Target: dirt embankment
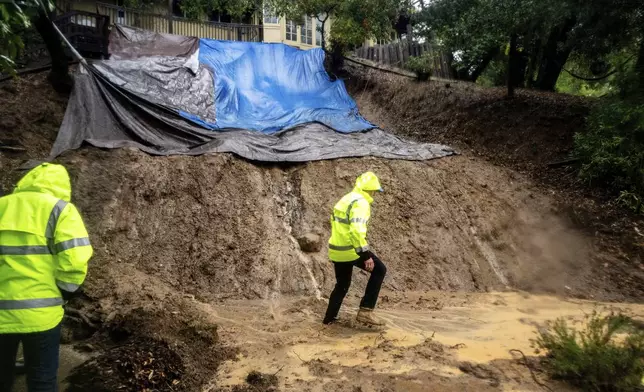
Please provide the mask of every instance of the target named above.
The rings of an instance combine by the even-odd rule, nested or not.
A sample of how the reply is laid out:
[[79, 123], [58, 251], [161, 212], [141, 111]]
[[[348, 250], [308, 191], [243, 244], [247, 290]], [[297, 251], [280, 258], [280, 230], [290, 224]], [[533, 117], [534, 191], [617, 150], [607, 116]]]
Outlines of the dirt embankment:
[[[357, 174], [371, 169], [380, 175], [386, 192], [375, 199], [370, 240], [390, 270], [383, 291], [383, 308], [390, 307], [389, 321], [406, 325], [416, 339], [437, 326], [429, 316], [424, 326], [409, 318], [419, 319], [429, 309], [437, 310], [435, 301], [414, 300], [417, 313], [401, 314], [396, 309], [412, 293], [432, 290], [478, 292], [520, 289], [535, 293], [546, 292], [609, 300], [642, 300], [642, 277], [620, 261], [620, 254], [606, 251], [600, 236], [590, 236], [561, 214], [553, 198], [523, 175], [468, 154], [429, 162], [392, 161], [367, 158], [317, 162], [299, 165], [258, 165], [224, 154], [193, 157], [154, 157], [128, 149], [105, 151], [86, 147], [58, 159], [71, 171], [75, 201], [84, 217], [96, 250], [86, 285], [87, 298], [81, 305], [98, 331], [95, 336], [102, 355], [84, 367], [75, 383], [82, 390], [84, 380], [116, 373], [122, 378], [105, 380], [108, 389], [138, 380], [141, 389], [147, 380], [163, 390], [192, 390], [211, 381], [221, 360], [232, 354], [224, 345], [247, 346], [292, 360], [282, 349], [321, 338], [328, 339], [328, 362], [319, 367], [321, 380], [329, 372], [345, 372], [345, 377], [358, 378], [358, 371], [349, 364], [334, 365], [333, 356], [346, 339], [356, 339], [360, 359], [375, 336], [346, 336], [318, 330], [323, 304], [311, 299], [327, 296], [335, 280], [325, 254], [330, 207], [350, 188]], [[64, 109], [64, 99], [51, 97], [44, 103], [33, 96], [52, 94], [36, 76], [0, 93], [0, 105], [11, 109], [3, 114], [4, 139], [17, 140], [27, 151], [2, 152], [0, 182], [6, 192], [20, 173], [14, 170], [27, 158], [45, 157]], [[384, 109], [375, 93], [355, 94], [366, 117], [394, 128], [404, 118]], [[408, 374], [391, 385], [392, 390], [407, 390], [419, 382], [425, 385], [462, 385], [423, 371], [422, 377]], [[311, 233], [319, 235], [320, 243], [308, 252], [299, 247], [298, 238]], [[394, 363], [374, 376], [378, 385], [387, 385], [389, 375], [401, 370]], [[296, 389], [303, 384], [315, 391], [316, 380], [288, 381]], [[356, 278], [352, 292], [359, 293], [367, 279]], [[421, 359], [415, 353], [408, 365], [415, 369]], [[113, 365], [116, 358], [129, 357], [124, 365]], [[388, 359], [392, 349], [383, 346], [381, 355]], [[418, 346], [425, 359], [436, 355]], [[212, 325], [227, 325], [224, 332], [213, 330]], [[149, 357], [164, 357], [161, 367]], [[257, 300], [262, 306], [245, 305]], [[296, 305], [285, 306], [296, 297]], [[145, 344], [154, 348], [145, 353]]]
[[573, 151], [573, 135], [584, 129], [586, 115], [595, 101], [588, 98], [528, 90], [518, 90], [515, 99], [507, 99], [505, 88], [484, 88], [472, 83], [456, 81], [434, 81], [422, 83], [398, 76], [356, 66], [350, 67], [351, 77], [347, 79], [347, 88], [358, 102], [361, 112], [368, 111], [373, 120], [396, 133], [416, 140], [450, 144], [475, 156], [482, 156], [495, 163], [529, 173], [540, 171], [549, 163], [568, 158]]
[[232, 298], [271, 298], [283, 295], [318, 295], [329, 291], [333, 282], [324, 247], [313, 253], [303, 253], [295, 239], [314, 232], [324, 240], [328, 235], [328, 207], [351, 188], [356, 173], [371, 169], [379, 173], [387, 191], [375, 201], [371, 240], [391, 271], [385, 287], [394, 291], [439, 290], [491, 291], [513, 287], [532, 291], [569, 292], [587, 297], [618, 298], [595, 274], [591, 265], [592, 243], [554, 215], [549, 200], [531, 190], [526, 182], [509, 171], [482, 165], [466, 157], [421, 163], [364, 159], [319, 162], [288, 168], [262, 167], [225, 155], [190, 157], [156, 158], [134, 151], [121, 150], [105, 152], [89, 150], [61, 158], [70, 169], [76, 189], [75, 198], [88, 223], [96, 252], [90, 284], [93, 293], [113, 294], [115, 285], [134, 270], [160, 279], [174, 289], [208, 301]]
[[[320, 294], [328, 291], [333, 280], [326, 265], [325, 247], [314, 253], [302, 252], [296, 239], [308, 233], [318, 234], [323, 243], [328, 235], [328, 211], [333, 202], [351, 188], [355, 175], [365, 170], [375, 170], [383, 179], [387, 192], [375, 201], [371, 240], [390, 267], [389, 290], [451, 290], [484, 291], [512, 288], [570, 294], [601, 299], [640, 298], [643, 291], [641, 276], [623, 264], [623, 254], [606, 253], [601, 240], [579, 232], [573, 223], [559, 216], [558, 207], [525, 177], [468, 155], [421, 163], [372, 159], [351, 159], [286, 166], [260, 166], [226, 155], [156, 158], [135, 151], [84, 149], [61, 157], [73, 176], [75, 200], [86, 218], [97, 250], [89, 283], [95, 293], [112, 295], [116, 279], [108, 276], [111, 270], [137, 270], [164, 280], [171, 288], [210, 300], [230, 298], [268, 298], [284, 294]], [[2, 158], [8, 166], [18, 166], [24, 158], [44, 157], [52, 140], [56, 122], [62, 118], [64, 100], [49, 91], [35, 75], [2, 94], [4, 106], [12, 110], [2, 121], [11, 123], [7, 134], [26, 148], [26, 153]], [[441, 97], [443, 86], [409, 84], [415, 90], [399, 97], [392, 86], [371, 80], [362, 92], [354, 92], [366, 117], [404, 134], [404, 112], [411, 102], [427, 102], [429, 96]], [[5, 190], [18, 172], [6, 173]], [[48, 98], [44, 103], [35, 100], [33, 91]], [[468, 84], [457, 98], [466, 101]], [[417, 127], [417, 132], [440, 128], [430, 123], [430, 128]], [[378, 86], [378, 94], [368, 92], [371, 86]], [[382, 98], [397, 105], [383, 106]], [[498, 150], [505, 151], [503, 143], [497, 143]], [[474, 116], [484, 126], [490, 125]], [[547, 135], [554, 132], [545, 126]]]
[[593, 241], [596, 250], [613, 256], [603, 262], [604, 268], [597, 268], [597, 273], [614, 282], [616, 286], [628, 287], [630, 294], [640, 298], [644, 292], [644, 249], [641, 232], [644, 225], [642, 218], [619, 206], [610, 190], [588, 187], [577, 178], [578, 167], [574, 165], [553, 166], [549, 164], [569, 160], [573, 151], [573, 135], [584, 131], [585, 117], [597, 100], [588, 98], [519, 89], [515, 99], [508, 100], [504, 88], [483, 88], [470, 83], [437, 81], [418, 83], [407, 78], [357, 67], [351, 68], [351, 76], [347, 81], [348, 89], [356, 99], [361, 110], [371, 121], [397, 134], [420, 141], [440, 142], [456, 147], [469, 156], [481, 157], [500, 166], [511, 168], [530, 179], [540, 189], [537, 193], [549, 195], [553, 199], [557, 215], [571, 221], [576, 229], [582, 231]]

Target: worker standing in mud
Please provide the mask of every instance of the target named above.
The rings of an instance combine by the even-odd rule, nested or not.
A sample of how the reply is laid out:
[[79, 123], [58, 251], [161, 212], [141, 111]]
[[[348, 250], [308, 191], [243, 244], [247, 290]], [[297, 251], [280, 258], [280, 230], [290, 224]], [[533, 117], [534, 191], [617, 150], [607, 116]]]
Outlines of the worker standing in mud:
[[88, 262], [93, 253], [83, 221], [75, 206], [71, 202], [71, 187], [68, 172], [63, 166], [44, 163], [27, 173], [18, 183], [12, 194], [0, 198], [0, 392], [11, 392], [15, 374], [15, 363], [19, 344], [22, 343], [29, 392], [57, 392], [57, 377], [62, 320], [64, 311], [62, 305], [78, 291], [86, 276]]
[[336, 284], [330, 298], [323, 324], [329, 324], [336, 321], [342, 302], [346, 295], [351, 283], [353, 267], [357, 267], [371, 273], [356, 319], [359, 322], [373, 326], [381, 326], [385, 324], [374, 317], [373, 313], [382, 283], [386, 274], [386, 267], [378, 257], [371, 252], [367, 239], [368, 224], [370, 217], [370, 205], [373, 201], [373, 193], [382, 191], [379, 180], [373, 172], [365, 172], [357, 178], [354, 189], [346, 195], [334, 206], [331, 221], [332, 231], [328, 246], [328, 256], [334, 266], [336, 279]]

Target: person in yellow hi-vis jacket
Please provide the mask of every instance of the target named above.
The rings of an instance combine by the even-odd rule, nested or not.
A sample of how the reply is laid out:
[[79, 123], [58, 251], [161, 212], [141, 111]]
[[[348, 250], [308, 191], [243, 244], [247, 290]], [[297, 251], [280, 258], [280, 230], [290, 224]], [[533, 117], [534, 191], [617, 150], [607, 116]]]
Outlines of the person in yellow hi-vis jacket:
[[354, 266], [370, 272], [370, 276], [365, 293], [362, 299], [356, 320], [369, 325], [380, 326], [385, 324], [373, 317], [373, 311], [375, 307], [383, 280], [386, 274], [386, 266], [370, 249], [367, 239], [368, 225], [371, 213], [370, 205], [373, 201], [372, 195], [376, 192], [382, 192], [382, 188], [376, 174], [367, 171], [358, 177], [353, 191], [344, 196], [334, 207], [331, 219], [331, 235], [328, 245], [328, 256], [334, 266], [336, 278], [336, 284], [330, 298], [323, 324], [329, 324], [336, 321], [342, 303], [351, 284], [352, 272]]
[[68, 172], [62, 165], [44, 163], [31, 170], [18, 183], [12, 194], [0, 198], [0, 392], [11, 391], [15, 373], [14, 369], [18, 346], [22, 342], [27, 377], [28, 391], [33, 392], [52, 392], [57, 390], [57, 375], [61, 326], [64, 311], [62, 305], [78, 291], [86, 276], [89, 260], [93, 253], [84, 224], [76, 207], [71, 202], [71, 187]]

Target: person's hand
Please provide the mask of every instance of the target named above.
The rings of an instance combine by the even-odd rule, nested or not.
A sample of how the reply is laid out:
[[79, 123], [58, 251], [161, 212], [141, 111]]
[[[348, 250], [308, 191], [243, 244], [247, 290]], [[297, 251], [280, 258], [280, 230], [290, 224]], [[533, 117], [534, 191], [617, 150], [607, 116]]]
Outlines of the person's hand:
[[368, 272], [372, 272], [374, 268], [374, 262], [372, 258], [369, 258], [369, 259], [365, 261], [365, 268]]

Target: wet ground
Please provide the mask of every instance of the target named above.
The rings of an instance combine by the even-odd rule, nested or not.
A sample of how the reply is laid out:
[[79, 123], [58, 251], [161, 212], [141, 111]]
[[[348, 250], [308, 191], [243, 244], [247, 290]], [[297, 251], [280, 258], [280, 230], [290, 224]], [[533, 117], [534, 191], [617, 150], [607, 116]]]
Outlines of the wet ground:
[[[539, 390], [512, 350], [520, 350], [528, 356], [534, 356], [531, 340], [536, 337], [537, 328], [545, 326], [547, 321], [562, 317], [580, 327], [586, 315], [594, 312], [620, 311], [638, 318], [644, 318], [644, 305], [606, 303], [574, 300], [516, 292], [478, 294], [427, 292], [414, 292], [397, 296], [385, 294], [378, 313], [388, 324], [384, 329], [369, 329], [354, 322], [357, 300], [355, 293], [344, 308], [339, 324], [324, 327], [319, 320], [327, 303], [313, 299], [284, 299], [276, 303], [231, 302], [223, 306], [200, 305], [220, 327], [220, 335], [228, 342], [242, 348], [236, 360], [227, 362], [221, 368], [216, 381], [220, 386], [241, 384], [249, 371], [256, 370], [270, 374], [278, 373], [283, 391], [324, 391], [339, 390], [384, 391], [406, 391], [403, 381], [438, 390], [485, 390], [493, 384], [492, 390], [525, 391]], [[566, 390], [563, 385], [552, 384], [559, 391]]]

